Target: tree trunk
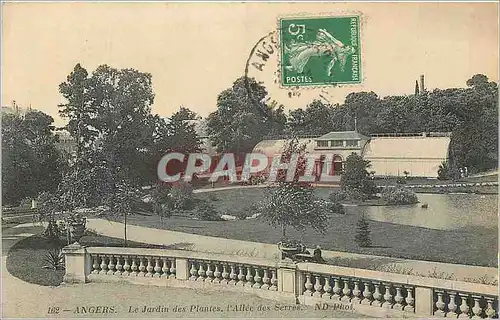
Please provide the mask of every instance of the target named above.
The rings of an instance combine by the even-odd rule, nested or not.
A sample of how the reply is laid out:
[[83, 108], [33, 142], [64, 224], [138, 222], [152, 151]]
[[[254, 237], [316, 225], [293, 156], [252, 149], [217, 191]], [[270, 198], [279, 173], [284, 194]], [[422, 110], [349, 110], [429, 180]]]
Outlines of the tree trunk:
[[124, 210], [124, 246], [127, 247], [127, 214]]
[[282, 225], [282, 238], [285, 238], [286, 236], [286, 225]]

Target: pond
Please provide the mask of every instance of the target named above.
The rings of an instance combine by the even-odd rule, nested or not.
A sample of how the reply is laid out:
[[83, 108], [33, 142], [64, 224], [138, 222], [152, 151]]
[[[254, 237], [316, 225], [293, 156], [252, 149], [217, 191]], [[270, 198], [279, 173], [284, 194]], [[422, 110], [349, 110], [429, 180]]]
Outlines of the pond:
[[[498, 209], [498, 195], [456, 194], [417, 194], [420, 202], [416, 205], [394, 206], [356, 206], [346, 207], [346, 213], [357, 214], [365, 213], [371, 220], [423, 227], [432, 229], [447, 230], [474, 228], [478, 228], [496, 229], [498, 222], [497, 207]], [[428, 208], [420, 208], [423, 203], [428, 203]]]

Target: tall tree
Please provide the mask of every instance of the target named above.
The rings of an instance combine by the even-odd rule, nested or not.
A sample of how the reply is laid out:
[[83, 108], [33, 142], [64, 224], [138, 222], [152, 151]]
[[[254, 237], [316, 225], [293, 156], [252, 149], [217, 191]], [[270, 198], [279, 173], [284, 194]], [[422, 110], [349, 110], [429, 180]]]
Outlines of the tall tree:
[[143, 73], [133, 69], [116, 69], [106, 65], [100, 65], [89, 78], [87, 71], [78, 64], [65, 82], [60, 85], [60, 91], [68, 103], [60, 105], [60, 114], [69, 120], [67, 128], [71, 135], [77, 140], [78, 148], [77, 158], [82, 165], [89, 164], [90, 158], [88, 152], [97, 152], [104, 160], [113, 174], [119, 174], [129, 179], [134, 183], [144, 183], [145, 172], [149, 172], [149, 168], [145, 168], [144, 161], [150, 152], [153, 139], [154, 119], [150, 112], [154, 97], [150, 73]]
[[61, 179], [62, 158], [55, 145], [57, 140], [52, 131], [53, 118], [39, 111], [33, 111], [28, 113], [23, 117], [17, 114], [6, 114], [2, 116], [2, 198], [4, 203], [14, 205], [19, 204], [20, 200], [27, 197], [35, 197], [41, 192], [55, 190]]
[[217, 110], [209, 115], [207, 119], [208, 132], [218, 151], [231, 152], [238, 154], [251, 151], [255, 145], [266, 135], [270, 133], [277, 134], [280, 126], [283, 127], [284, 121], [283, 108], [265, 104], [262, 102], [267, 94], [267, 90], [253, 79], [242, 77], [234, 82], [231, 88], [229, 88], [220, 93], [217, 100]]

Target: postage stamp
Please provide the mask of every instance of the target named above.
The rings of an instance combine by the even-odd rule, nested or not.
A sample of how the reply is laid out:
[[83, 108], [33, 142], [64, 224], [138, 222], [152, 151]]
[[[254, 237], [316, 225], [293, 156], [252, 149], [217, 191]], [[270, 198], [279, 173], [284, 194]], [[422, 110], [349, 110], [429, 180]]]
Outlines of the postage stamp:
[[279, 23], [281, 76], [280, 80], [282, 86], [297, 86], [326, 85], [350, 83], [361, 83], [361, 57], [359, 31], [359, 16], [343, 16], [333, 17], [287, 18], [282, 18]]

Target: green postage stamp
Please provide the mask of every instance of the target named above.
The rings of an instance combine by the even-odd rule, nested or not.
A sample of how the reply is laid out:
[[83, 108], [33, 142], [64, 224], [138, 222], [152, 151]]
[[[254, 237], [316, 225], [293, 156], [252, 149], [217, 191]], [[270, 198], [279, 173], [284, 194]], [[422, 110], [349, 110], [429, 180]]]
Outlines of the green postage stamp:
[[279, 22], [281, 61], [280, 67], [281, 75], [281, 86], [312, 86], [357, 83], [361, 83], [361, 64], [359, 30], [359, 16], [336, 16], [338, 17], [288, 18], [281, 18]]

